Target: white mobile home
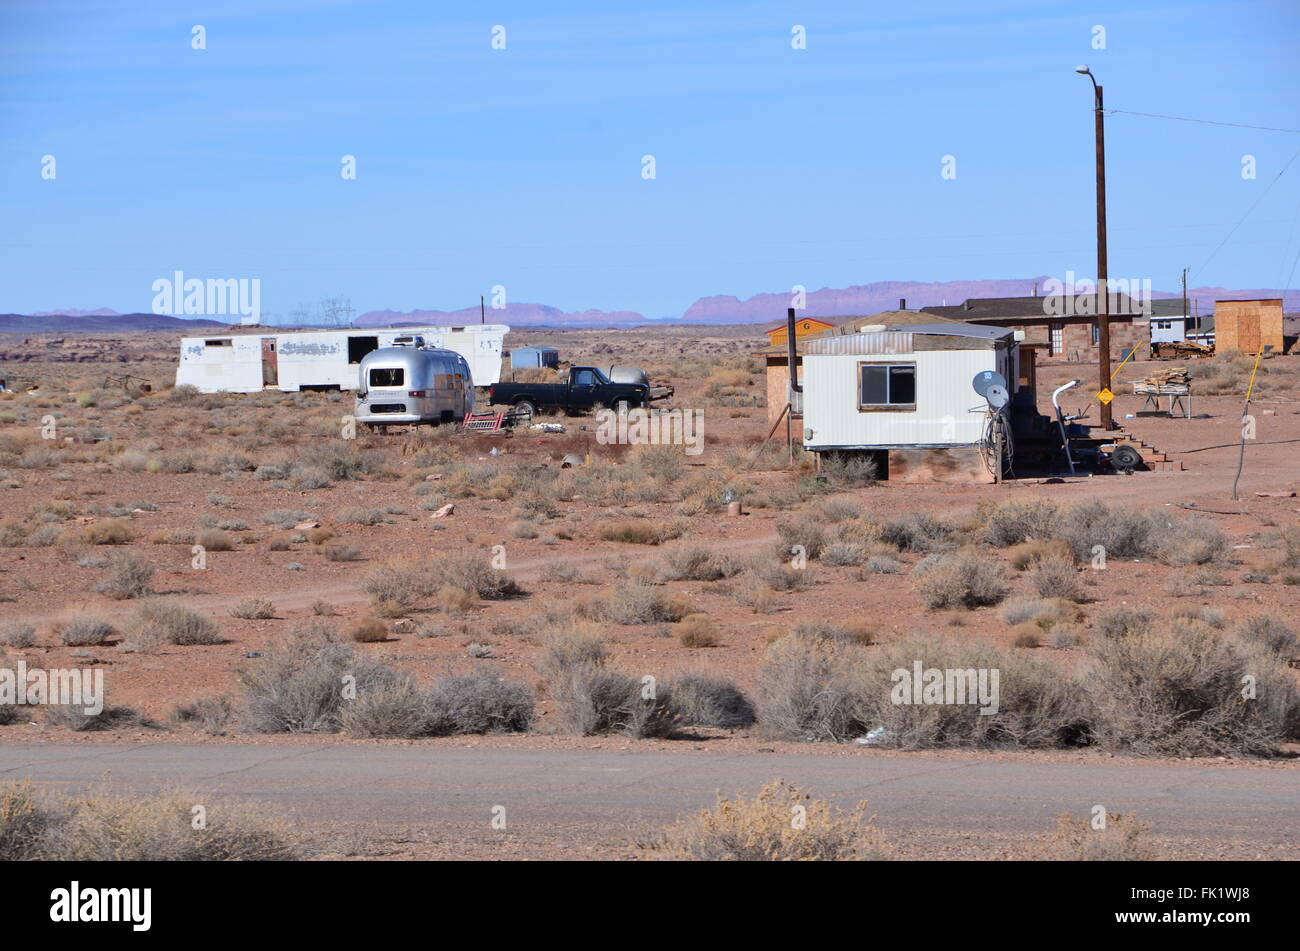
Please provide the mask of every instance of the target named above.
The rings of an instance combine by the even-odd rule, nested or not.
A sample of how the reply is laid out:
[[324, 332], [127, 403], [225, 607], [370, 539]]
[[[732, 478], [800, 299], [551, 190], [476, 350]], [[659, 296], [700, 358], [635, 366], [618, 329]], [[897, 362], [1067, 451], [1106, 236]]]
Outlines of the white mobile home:
[[425, 346], [453, 351], [466, 358], [476, 386], [487, 386], [499, 382], [503, 342], [509, 326], [495, 324], [453, 327], [351, 328], [344, 330], [301, 331], [270, 334], [244, 334], [182, 338], [176, 385], [193, 385], [203, 392], [253, 392], [269, 389], [292, 392], [304, 389], [354, 390], [358, 387], [360, 361], [367, 353], [393, 344], [398, 338], [422, 336]]
[[803, 420], [805, 449], [819, 453], [866, 451], [886, 455], [890, 478], [905, 477], [909, 471], [928, 481], [987, 481], [993, 477], [984, 461], [990, 423], [988, 403], [972, 387], [976, 375], [991, 370], [1001, 375], [1014, 395], [1019, 374], [1015, 332], [1005, 328], [955, 323], [862, 327], [858, 333], [806, 338], [803, 342]]

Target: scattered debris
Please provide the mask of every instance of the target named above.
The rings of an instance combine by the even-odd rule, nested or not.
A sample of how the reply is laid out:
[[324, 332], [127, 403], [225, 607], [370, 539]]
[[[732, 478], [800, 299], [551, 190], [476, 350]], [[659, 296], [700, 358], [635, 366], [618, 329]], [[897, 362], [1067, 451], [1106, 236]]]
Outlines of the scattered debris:
[[432, 513], [431, 518], [436, 519], [446, 517], [453, 514], [455, 508], [454, 503], [447, 503]]
[[561, 462], [561, 468], [579, 467], [584, 465], [585, 461], [583, 456], [577, 453], [568, 453], [563, 458]]

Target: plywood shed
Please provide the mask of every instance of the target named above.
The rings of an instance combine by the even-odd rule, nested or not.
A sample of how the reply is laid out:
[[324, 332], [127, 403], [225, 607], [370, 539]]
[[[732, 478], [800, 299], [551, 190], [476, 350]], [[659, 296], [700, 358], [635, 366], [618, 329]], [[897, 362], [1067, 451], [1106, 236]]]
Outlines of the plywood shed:
[[1215, 305], [1215, 347], [1218, 352], [1233, 350], [1253, 355], [1259, 352], [1262, 347], [1271, 346], [1274, 353], [1283, 353], [1283, 307], [1281, 299], [1257, 299], [1253, 300], [1218, 300]]

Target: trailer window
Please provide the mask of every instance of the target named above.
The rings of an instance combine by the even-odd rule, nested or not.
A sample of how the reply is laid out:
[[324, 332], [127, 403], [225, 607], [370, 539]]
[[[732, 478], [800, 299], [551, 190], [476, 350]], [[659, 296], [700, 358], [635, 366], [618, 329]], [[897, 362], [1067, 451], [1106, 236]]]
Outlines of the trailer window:
[[365, 355], [378, 348], [378, 336], [348, 336], [348, 364], [358, 364]]
[[859, 368], [859, 410], [888, 409], [914, 409], [916, 401], [915, 364], [860, 363]]
[[400, 387], [404, 385], [404, 370], [400, 368], [371, 368], [369, 372], [369, 384], [371, 388], [394, 387]]
[[210, 339], [204, 341], [204, 347], [228, 347], [233, 346], [233, 341], [229, 339]]

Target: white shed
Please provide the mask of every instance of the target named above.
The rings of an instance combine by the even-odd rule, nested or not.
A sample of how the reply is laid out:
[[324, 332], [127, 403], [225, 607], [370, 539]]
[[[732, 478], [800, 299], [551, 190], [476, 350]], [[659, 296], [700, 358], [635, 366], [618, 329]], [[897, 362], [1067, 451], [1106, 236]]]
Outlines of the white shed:
[[269, 388], [289, 392], [305, 389], [328, 389], [351, 390], [357, 387], [359, 362], [369, 351], [391, 346], [398, 337], [421, 336], [426, 346], [454, 351], [464, 357], [469, 365], [475, 386], [488, 386], [500, 381], [502, 347], [508, 326], [495, 324], [452, 327], [354, 328], [349, 329], [182, 338], [176, 385], [193, 385], [203, 392], [254, 392]]
[[988, 404], [972, 387], [977, 374], [993, 370], [1007, 380], [1010, 393], [1016, 392], [1018, 374], [1015, 332], [1005, 328], [955, 323], [865, 327], [857, 334], [807, 338], [803, 342], [803, 417], [805, 449], [816, 452], [889, 451], [890, 477], [895, 477], [895, 453], [916, 450], [966, 450], [970, 453], [942, 457], [900, 456], [897, 460], [914, 468], [921, 462], [932, 475], [935, 469], [965, 469], [977, 479], [987, 470], [978, 451], [986, 445], [990, 422]]

